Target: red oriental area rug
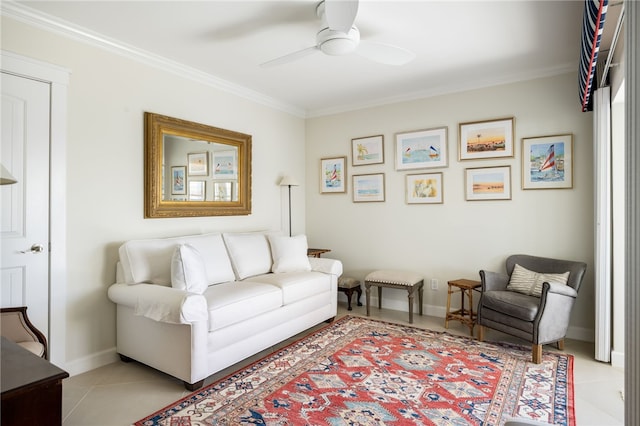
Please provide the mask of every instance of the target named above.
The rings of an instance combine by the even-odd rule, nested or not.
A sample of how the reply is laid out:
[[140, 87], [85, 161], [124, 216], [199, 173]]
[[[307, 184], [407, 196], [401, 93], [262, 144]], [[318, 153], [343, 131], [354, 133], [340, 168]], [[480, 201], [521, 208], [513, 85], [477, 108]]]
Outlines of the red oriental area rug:
[[531, 348], [506, 344], [494, 344], [458, 336], [364, 318], [347, 316], [267, 357], [139, 421], [135, 425], [167, 425], [174, 426], [259, 424], [272, 425], [501, 425], [509, 419], [521, 418], [559, 425], [575, 425], [573, 382], [573, 356], [560, 353], [544, 352], [542, 364], [530, 363]]

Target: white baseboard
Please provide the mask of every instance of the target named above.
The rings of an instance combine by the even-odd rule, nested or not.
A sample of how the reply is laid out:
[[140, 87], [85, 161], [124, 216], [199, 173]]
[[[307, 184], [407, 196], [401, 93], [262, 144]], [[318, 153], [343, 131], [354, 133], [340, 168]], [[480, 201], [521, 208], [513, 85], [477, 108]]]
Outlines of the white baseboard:
[[577, 327], [569, 326], [566, 337], [570, 339], [583, 341], [590, 342], [595, 342], [595, 329], [589, 329], [581, 327]]
[[611, 363], [612, 367], [620, 368], [624, 369], [625, 365], [625, 363], [624, 352], [612, 351], [611, 354]]
[[67, 362], [63, 368], [72, 376], [78, 375], [106, 365], [110, 364], [119, 360], [119, 357], [114, 346], [113, 348], [96, 353], [70, 362]]

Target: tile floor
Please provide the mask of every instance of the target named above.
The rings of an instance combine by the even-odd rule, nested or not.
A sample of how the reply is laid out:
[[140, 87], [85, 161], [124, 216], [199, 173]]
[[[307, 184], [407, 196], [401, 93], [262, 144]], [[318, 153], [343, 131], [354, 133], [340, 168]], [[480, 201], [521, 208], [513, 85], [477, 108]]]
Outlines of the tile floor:
[[[66, 379], [63, 383], [63, 426], [126, 426], [172, 403], [188, 394], [180, 381], [136, 362], [129, 363], [118, 362]], [[578, 426], [611, 426], [624, 424], [624, 404], [621, 393], [624, 386], [624, 371], [593, 360], [594, 347], [592, 343], [568, 340], [565, 343], [565, 351], [574, 355], [574, 381], [576, 417]], [[404, 312], [372, 308], [371, 317], [392, 322], [408, 322], [408, 314]], [[414, 314], [414, 326], [444, 331], [444, 319]], [[216, 374], [205, 381], [206, 385], [273, 351], [274, 347], [244, 362]], [[468, 327], [450, 321], [449, 333], [468, 335]], [[518, 342], [515, 338], [489, 330], [486, 340], [507, 340]], [[366, 315], [365, 307], [354, 307], [352, 315]], [[346, 305], [340, 304], [338, 311], [339, 316], [347, 314]], [[543, 350], [553, 350], [552, 346]]]

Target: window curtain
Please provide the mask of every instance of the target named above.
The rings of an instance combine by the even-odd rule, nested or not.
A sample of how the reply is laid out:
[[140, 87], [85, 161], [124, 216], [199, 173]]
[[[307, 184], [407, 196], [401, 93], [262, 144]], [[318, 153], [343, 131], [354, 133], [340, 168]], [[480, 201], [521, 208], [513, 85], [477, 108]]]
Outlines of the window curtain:
[[612, 345], [611, 336], [612, 313], [611, 309], [612, 293], [612, 232], [611, 171], [611, 114], [610, 87], [603, 87], [594, 92], [594, 174], [596, 231], [595, 242], [595, 358], [600, 361], [610, 362]]
[[585, 5], [583, 18], [579, 73], [579, 86], [581, 107], [583, 112], [592, 110], [591, 95], [599, 48], [608, 4], [608, 0], [585, 0]]

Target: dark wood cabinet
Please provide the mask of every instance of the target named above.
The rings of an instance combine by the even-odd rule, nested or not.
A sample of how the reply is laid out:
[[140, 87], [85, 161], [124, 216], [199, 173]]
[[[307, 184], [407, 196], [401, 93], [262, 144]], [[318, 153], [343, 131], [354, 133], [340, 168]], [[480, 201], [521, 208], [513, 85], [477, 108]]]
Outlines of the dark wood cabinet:
[[19, 425], [23, 426], [32, 425], [60, 425], [62, 421], [62, 379], [69, 377], [68, 373], [44, 359], [39, 357], [6, 338], [2, 337], [0, 344], [1, 356], [0, 374], [1, 392], [1, 407], [0, 424], [4, 426]]

